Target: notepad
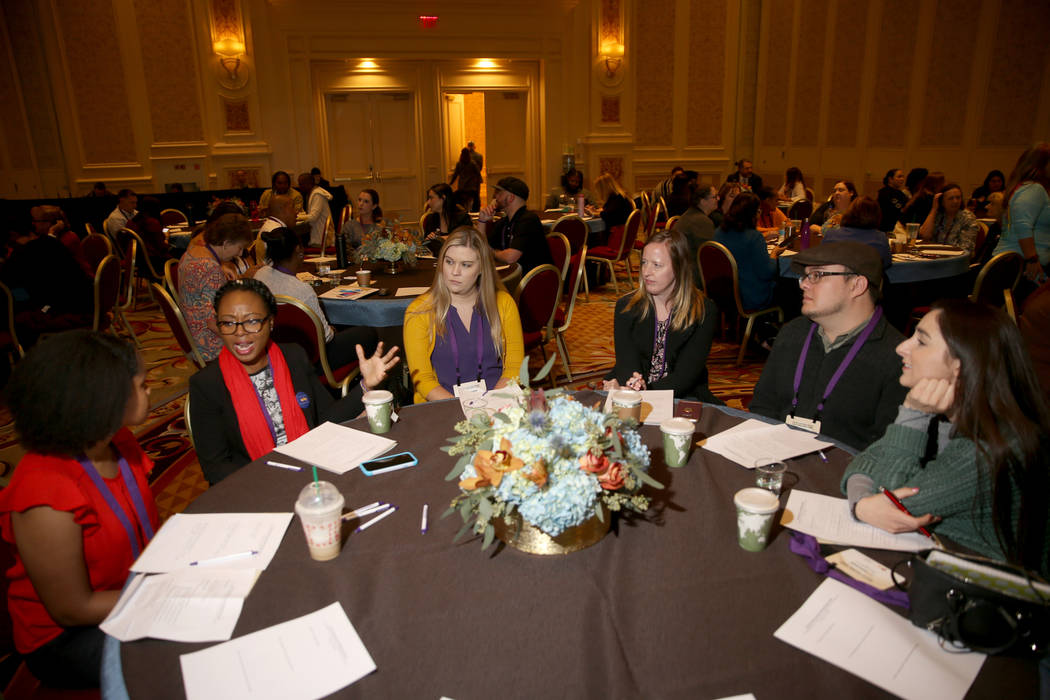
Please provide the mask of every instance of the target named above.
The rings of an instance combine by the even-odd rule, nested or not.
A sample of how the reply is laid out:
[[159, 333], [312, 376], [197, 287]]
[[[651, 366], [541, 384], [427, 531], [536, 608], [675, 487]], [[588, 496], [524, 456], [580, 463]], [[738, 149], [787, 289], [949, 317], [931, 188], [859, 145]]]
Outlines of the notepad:
[[429, 287], [423, 287], [402, 287], [397, 289], [395, 296], [399, 297], [418, 296], [430, 290]]
[[364, 288], [354, 285], [341, 285], [325, 292], [318, 296], [325, 299], [343, 299], [354, 300], [359, 299], [379, 291], [378, 288], [372, 287]]
[[397, 443], [393, 440], [368, 432], [353, 429], [331, 422], [325, 422], [290, 443], [277, 447], [275, 451], [338, 474], [343, 474], [357, 467], [363, 462], [373, 459], [393, 448]]
[[708, 438], [703, 445], [704, 449], [720, 455], [747, 468], [754, 468], [757, 461], [764, 459], [780, 461], [833, 446], [833, 443], [819, 439], [815, 433], [793, 428], [783, 423], [771, 424], [754, 419], [750, 419], [742, 423]]

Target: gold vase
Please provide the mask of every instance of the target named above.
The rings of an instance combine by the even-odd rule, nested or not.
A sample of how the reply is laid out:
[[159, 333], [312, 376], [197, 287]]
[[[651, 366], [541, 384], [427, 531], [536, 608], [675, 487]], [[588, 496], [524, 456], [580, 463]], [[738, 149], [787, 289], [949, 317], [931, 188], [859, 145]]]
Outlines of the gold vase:
[[579, 525], [568, 528], [556, 537], [552, 537], [537, 527], [527, 522], [516, 511], [510, 518], [512, 524], [507, 524], [503, 518], [494, 518], [492, 522], [496, 537], [508, 545], [528, 553], [542, 555], [563, 555], [582, 550], [599, 542], [609, 532], [611, 519], [608, 509], [602, 504], [602, 520], [594, 515]]
[[396, 275], [398, 272], [398, 261], [388, 261], [387, 273], [391, 275]]

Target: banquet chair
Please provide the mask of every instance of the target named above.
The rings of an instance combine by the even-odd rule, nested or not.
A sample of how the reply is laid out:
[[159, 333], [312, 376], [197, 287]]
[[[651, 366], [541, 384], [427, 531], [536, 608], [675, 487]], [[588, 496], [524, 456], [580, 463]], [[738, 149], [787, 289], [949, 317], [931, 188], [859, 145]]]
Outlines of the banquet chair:
[[0, 294], [3, 298], [2, 302], [6, 317], [4, 328], [0, 330], [0, 348], [7, 351], [12, 366], [26, 354], [18, 340], [14, 322], [15, 318], [13, 296], [9, 288], [4, 284], [0, 282]]
[[978, 230], [975, 239], [973, 250], [972, 259], [977, 259], [979, 252], [983, 250], [989, 231], [988, 225], [984, 222], [977, 220]]
[[164, 279], [167, 290], [176, 303], [181, 305], [181, 298], [178, 287], [178, 270], [179, 260], [171, 259], [165, 262], [164, 271]]
[[128, 332], [137, 348], [142, 349], [141, 344], [134, 332], [130, 323], [124, 313], [133, 310], [135, 302], [135, 263], [138, 244], [136, 240], [130, 240], [130, 251], [124, 257], [119, 259], [120, 263], [120, 282], [118, 299], [113, 311], [114, 315], [120, 323]]
[[339, 389], [342, 382], [348, 377], [356, 377], [359, 373], [359, 363], [355, 360], [340, 367], [332, 368], [327, 355], [323, 325], [314, 312], [298, 299], [282, 295], [275, 295], [278, 306], [272, 336], [276, 342], [285, 342], [298, 344], [305, 350], [311, 363], [316, 366], [320, 364], [322, 372], [321, 381], [332, 390]]
[[339, 221], [339, 230], [342, 230], [342, 228], [353, 216], [353, 210], [352, 203], [348, 201], [341, 211]]
[[102, 331], [111, 327], [112, 321], [110, 316], [118, 300], [120, 292], [121, 270], [120, 260], [114, 255], [108, 255], [101, 261], [96, 271], [93, 286], [94, 308], [92, 324], [92, 331]]
[[196, 449], [192, 428], [190, 405], [190, 396], [188, 392], [186, 393], [184, 403], [184, 419], [187, 435], [191, 446], [195, 451]]
[[586, 277], [584, 265], [586, 258], [586, 243], [580, 254], [570, 260], [570, 264], [574, 259], [576, 263], [570, 266], [568, 278], [566, 282], [566, 288], [570, 290], [568, 302], [563, 309], [560, 304], [556, 311], [553, 325], [555, 336], [556, 346], [561, 354], [567, 382], [572, 382], [570, 362], [565, 335], [570, 325], [581, 282], [586, 283]]
[[792, 204], [787, 213], [788, 219], [793, 220], [803, 220], [809, 218], [813, 212], [813, 203], [811, 199], [809, 200], [798, 200]]
[[775, 313], [782, 324], [784, 317], [783, 311], [778, 305], [760, 309], [745, 309], [740, 295], [739, 270], [733, 254], [722, 244], [714, 241], [706, 241], [698, 248], [697, 261], [704, 293], [714, 301], [723, 315], [735, 309], [737, 329], [739, 332], [739, 319], [744, 318], [748, 319], [736, 362], [737, 367], [742, 363], [753, 329], [755, 319], [764, 315]]
[[[163, 273], [156, 270], [150, 257], [144, 241], [138, 233], [128, 228], [122, 228], [118, 234], [119, 248], [123, 251], [126, 258], [129, 254], [134, 259], [134, 273], [136, 279], [145, 280], [148, 292], [152, 295], [152, 290], [148, 285], [155, 283], [160, 283], [164, 281]], [[138, 245], [131, 247], [129, 252], [129, 244], [132, 240]]]
[[[561, 274], [563, 282], [567, 281], [571, 262], [571, 248], [568, 239], [562, 234], [554, 232], [550, 232], [545, 235], [547, 243], [554, 264]], [[563, 294], [567, 290], [563, 289]]]
[[[507, 292], [513, 295], [522, 276], [522, 269], [520, 263], [511, 263], [513, 269], [504, 276], [500, 276], [500, 281]], [[499, 275], [498, 270], [496, 275]]]
[[634, 248], [634, 244], [639, 232], [642, 222], [642, 212], [638, 209], [630, 214], [624, 227], [614, 227], [606, 245], [593, 248], [588, 251], [586, 258], [588, 262], [593, 261], [607, 265], [614, 284], [614, 291], [618, 297], [618, 283], [616, 278], [615, 263], [624, 263], [629, 283], [633, 288], [633, 278], [631, 269], [628, 259]]
[[95, 270], [102, 259], [108, 255], [114, 254], [113, 247], [109, 238], [101, 234], [93, 233], [82, 239], [78, 252], [78, 257], [87, 267], [91, 271]]
[[676, 215], [669, 218], [666, 223], [665, 230], [672, 230], [675, 226], [680, 217], [680, 216]]
[[266, 244], [262, 238], [262, 234], [259, 233], [246, 252], [250, 255], [248, 259], [249, 264], [259, 265], [263, 264], [266, 258]]
[[[559, 270], [552, 264], [543, 264], [532, 269], [521, 280], [514, 295], [521, 321], [523, 343], [526, 356], [525, 362], [530, 351], [539, 347], [545, 364], [547, 360], [545, 344], [554, 337], [553, 322], [561, 298], [562, 280]], [[553, 388], [555, 379], [551, 374], [550, 379]]]
[[321, 245], [320, 247], [307, 246], [304, 250], [305, 255], [323, 256], [328, 255], [328, 250], [330, 247], [334, 255], [334, 230], [330, 215], [327, 220]]
[[[667, 211], [666, 202], [662, 196], [658, 198], [654, 207], [650, 209], [649, 216], [645, 218], [642, 226], [640, 235], [635, 239], [631, 253], [636, 251], [639, 256], [639, 268], [642, 250], [655, 231], [660, 229], [659, 221], [661, 216], [667, 216]], [[632, 265], [630, 261], [630, 255], [628, 255], [627, 261], [627, 265], [629, 272]]]
[[1001, 309], [1006, 302], [1004, 294], [1008, 292], [1012, 293], [1020, 279], [1024, 266], [1024, 260], [1019, 254], [1012, 252], [1005, 252], [995, 256], [983, 266], [977, 276], [969, 299], [974, 302], [987, 304]]
[[154, 296], [160, 308], [178, 345], [185, 355], [198, 369], [202, 369], [206, 364], [192, 336], [180, 307], [175, 298], [171, 295], [160, 285], [152, 282]]
[[160, 221], [164, 227], [181, 224], [189, 224], [188, 219], [182, 211], [171, 208], [160, 211]]
[[[581, 251], [586, 247], [589, 231], [588, 225], [577, 214], [569, 214], [558, 218], [550, 231], [560, 233], [568, 239], [570, 246], [571, 267], [575, 267], [582, 255]], [[586, 298], [589, 302], [589, 288], [588, 281], [584, 275], [583, 284]]]

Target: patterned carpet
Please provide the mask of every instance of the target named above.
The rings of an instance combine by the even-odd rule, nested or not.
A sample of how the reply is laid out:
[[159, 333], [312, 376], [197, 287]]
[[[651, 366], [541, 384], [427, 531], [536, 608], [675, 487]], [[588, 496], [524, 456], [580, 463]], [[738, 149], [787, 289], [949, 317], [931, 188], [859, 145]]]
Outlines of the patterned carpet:
[[[189, 377], [196, 370], [180, 351], [158, 307], [148, 299], [141, 299], [139, 308], [128, 315], [136, 336], [141, 344], [150, 388], [152, 409], [147, 422], [133, 429], [140, 443], [155, 463], [151, 484], [162, 519], [183, 510], [207, 488], [185, 426], [183, 408]], [[580, 295], [567, 337], [574, 388], [600, 388], [602, 376], [614, 365], [613, 320], [616, 296], [610, 286], [592, 291], [588, 302]], [[738, 344], [716, 340], [708, 359], [710, 386], [714, 394], [733, 407], [744, 407], [749, 400], [765, 359], [758, 351], [750, 353], [740, 368], [734, 366]], [[13, 467], [24, 453], [17, 443], [9, 413], [0, 407], [0, 459], [6, 466], [0, 476], [0, 486], [6, 485]], [[537, 350], [529, 360], [534, 374], [544, 363]], [[566, 385], [560, 358], [554, 368], [558, 385]], [[627, 292], [621, 283], [621, 293]]]

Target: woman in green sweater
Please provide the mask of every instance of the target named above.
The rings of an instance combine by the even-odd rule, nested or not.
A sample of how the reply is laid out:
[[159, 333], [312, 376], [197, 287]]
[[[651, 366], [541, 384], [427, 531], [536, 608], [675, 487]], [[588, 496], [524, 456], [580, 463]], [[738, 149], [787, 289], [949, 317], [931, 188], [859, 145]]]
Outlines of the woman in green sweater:
[[[1017, 328], [1003, 312], [964, 300], [943, 300], [919, 322], [915, 334], [896, 348], [904, 363], [900, 383], [910, 389], [895, 421], [883, 437], [853, 459], [841, 484], [856, 518], [893, 533], [929, 528], [978, 553], [1050, 574], [1048, 508], [1050, 481], [1047, 456], [1050, 417]], [[891, 489], [913, 515], [902, 512], [878, 489]]]

